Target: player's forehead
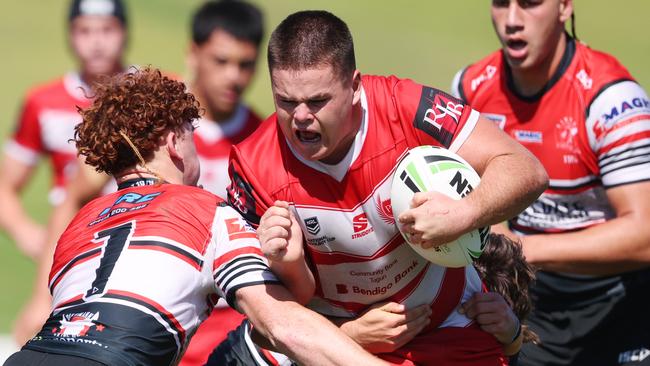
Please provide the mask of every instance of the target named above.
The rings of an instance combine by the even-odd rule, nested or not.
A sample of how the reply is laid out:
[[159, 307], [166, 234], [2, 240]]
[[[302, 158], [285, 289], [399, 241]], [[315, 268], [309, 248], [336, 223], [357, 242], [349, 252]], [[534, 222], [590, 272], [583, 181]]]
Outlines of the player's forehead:
[[205, 42], [200, 44], [196, 44], [197, 48], [205, 52], [218, 56], [244, 57], [251, 58], [249, 57], [257, 58], [258, 47], [252, 42], [244, 39], [238, 38], [226, 31], [218, 28], [213, 31]]
[[317, 96], [330, 96], [334, 94], [343, 87], [343, 82], [338, 73], [337, 74], [331, 65], [318, 65], [311, 67], [305, 67], [298, 69], [280, 69], [276, 68], [271, 70], [271, 76], [273, 93], [278, 96], [299, 100], [303, 100], [312, 99]]
[[70, 30], [83, 28], [87, 29], [92, 28], [102, 28], [111, 27], [122, 28], [122, 24], [120, 20], [116, 17], [111, 15], [79, 15], [73, 19], [70, 23]]

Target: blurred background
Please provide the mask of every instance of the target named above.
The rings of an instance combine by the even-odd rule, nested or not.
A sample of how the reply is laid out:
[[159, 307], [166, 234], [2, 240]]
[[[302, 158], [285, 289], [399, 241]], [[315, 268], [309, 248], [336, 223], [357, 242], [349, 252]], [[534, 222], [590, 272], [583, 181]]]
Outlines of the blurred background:
[[[348, 23], [354, 37], [358, 66], [363, 74], [394, 74], [447, 90], [456, 71], [499, 47], [489, 17], [489, 1], [482, 0], [446, 1], [331, 0], [327, 1], [305, 0], [299, 1], [281, 0], [253, 1], [265, 12], [267, 35], [285, 16], [294, 11], [308, 9], [323, 9], [331, 11]], [[26, 90], [35, 84], [51, 80], [76, 67], [69, 51], [66, 38], [68, 0], [24, 0], [4, 2], [0, 20], [0, 45], [3, 54], [0, 58], [0, 138], [3, 142], [14, 126], [21, 101]], [[646, 0], [629, 0], [613, 3], [607, 0], [575, 0], [577, 36], [594, 48], [613, 54], [626, 66], [647, 91], [650, 86], [650, 39], [644, 25], [650, 12], [650, 3]], [[131, 64], [151, 65], [179, 75], [185, 75], [185, 55], [188, 48], [190, 15], [202, 0], [126, 0], [128, 12], [130, 39], [126, 60]], [[9, 334], [16, 314], [30, 293], [35, 267], [32, 261], [20, 254], [4, 233], [0, 233], [0, 344], [10, 345]], [[44, 160], [22, 197], [29, 213], [44, 223], [50, 210], [46, 195], [49, 185], [49, 166]], [[268, 74], [263, 53], [256, 78], [244, 99], [264, 117], [273, 111]], [[0, 349], [0, 363], [5, 359]]]

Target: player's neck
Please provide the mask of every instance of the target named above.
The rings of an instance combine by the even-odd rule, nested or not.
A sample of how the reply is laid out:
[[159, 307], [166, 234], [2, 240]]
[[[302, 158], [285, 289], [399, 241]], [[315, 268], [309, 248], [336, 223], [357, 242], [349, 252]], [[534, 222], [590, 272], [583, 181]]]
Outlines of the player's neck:
[[523, 68], [511, 67], [511, 73], [512, 81], [516, 90], [520, 95], [527, 96], [535, 96], [545, 87], [553, 77], [560, 65], [567, 46], [567, 37], [565, 33], [562, 33], [554, 50], [549, 56], [537, 65], [527, 68]]
[[[80, 76], [81, 80], [87, 85], [91, 87], [103, 77], [106, 76], [102, 74], [98, 74], [90, 73], [84, 70], [80, 70]], [[121, 62], [114, 64], [113, 69], [109, 72], [109, 76], [124, 72], [125, 68]]]

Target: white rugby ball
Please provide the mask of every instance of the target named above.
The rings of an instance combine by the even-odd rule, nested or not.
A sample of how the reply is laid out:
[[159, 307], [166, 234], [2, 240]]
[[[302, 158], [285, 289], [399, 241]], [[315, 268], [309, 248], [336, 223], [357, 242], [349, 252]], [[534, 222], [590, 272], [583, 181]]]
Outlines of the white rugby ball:
[[470, 193], [480, 182], [480, 177], [466, 161], [456, 154], [446, 149], [430, 146], [421, 146], [409, 150], [397, 165], [392, 179], [391, 198], [392, 211], [401, 233], [407, 243], [421, 256], [435, 264], [447, 267], [462, 267], [470, 264], [481, 255], [489, 233], [489, 227], [482, 228], [465, 234], [454, 241], [432, 248], [423, 249], [420, 245], [414, 245], [409, 242], [409, 234], [402, 231], [397, 219], [401, 213], [411, 208], [409, 203], [416, 192], [435, 191], [444, 194], [453, 199], [458, 200]]

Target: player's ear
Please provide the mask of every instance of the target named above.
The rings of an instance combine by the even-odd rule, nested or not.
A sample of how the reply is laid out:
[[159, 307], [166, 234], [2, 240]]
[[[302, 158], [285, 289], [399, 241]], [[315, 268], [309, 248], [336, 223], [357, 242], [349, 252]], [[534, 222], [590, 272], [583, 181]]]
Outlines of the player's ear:
[[560, 22], [565, 23], [570, 18], [572, 13], [573, 13], [573, 1], [571, 0], [561, 0], [559, 4], [560, 18], [559, 17]]
[[355, 70], [352, 78], [353, 100], [353, 105], [355, 105], [360, 102], [361, 92], [361, 74], [359, 70]]
[[165, 146], [171, 158], [174, 159], [182, 160], [182, 154], [178, 146], [179, 141], [178, 136], [174, 131], [171, 131], [164, 137], [165, 141]]

